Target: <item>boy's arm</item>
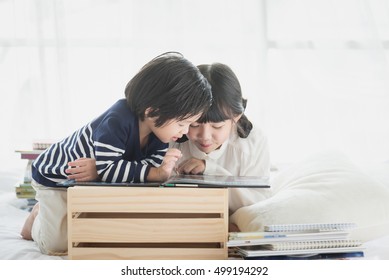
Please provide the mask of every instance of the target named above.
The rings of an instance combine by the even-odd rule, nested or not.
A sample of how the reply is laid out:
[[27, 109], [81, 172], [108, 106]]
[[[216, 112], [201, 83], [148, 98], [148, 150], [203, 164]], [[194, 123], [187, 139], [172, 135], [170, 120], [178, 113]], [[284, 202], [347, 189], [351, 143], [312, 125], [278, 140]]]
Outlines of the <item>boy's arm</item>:
[[68, 163], [69, 168], [64, 171], [68, 174], [69, 174], [68, 178], [73, 179], [77, 181], [96, 181], [98, 180], [98, 176], [96, 166], [96, 160], [93, 158], [81, 158], [74, 161]]
[[[94, 152], [96, 160], [96, 168], [100, 178], [104, 182], [143, 182], [147, 181], [149, 172], [152, 167], [158, 167], [162, 164], [163, 158], [166, 152], [167, 145], [163, 143], [157, 143], [149, 147], [146, 158], [139, 160], [131, 160], [131, 158], [139, 158], [142, 152], [135, 149], [139, 149], [139, 132], [136, 126], [129, 126], [128, 122], [124, 122], [120, 116], [110, 116], [101, 122], [93, 133], [93, 140]], [[128, 149], [134, 149], [131, 151]]]
[[151, 167], [150, 169], [147, 177], [147, 181], [162, 182], [168, 179], [170, 176], [175, 170], [177, 161], [181, 158], [182, 154], [180, 150], [176, 149], [168, 149], [168, 150], [165, 155], [162, 164], [158, 167]]
[[[97, 181], [98, 177], [95, 159], [91, 158], [81, 158], [67, 164], [71, 167], [65, 171], [69, 174], [69, 179], [74, 179], [77, 181]], [[147, 181], [154, 181], [161, 182], [167, 180], [170, 176], [173, 171], [174, 171], [177, 160], [181, 157], [181, 152], [176, 149], [169, 149], [166, 154], [162, 163], [160, 167], [150, 167], [147, 177]]]

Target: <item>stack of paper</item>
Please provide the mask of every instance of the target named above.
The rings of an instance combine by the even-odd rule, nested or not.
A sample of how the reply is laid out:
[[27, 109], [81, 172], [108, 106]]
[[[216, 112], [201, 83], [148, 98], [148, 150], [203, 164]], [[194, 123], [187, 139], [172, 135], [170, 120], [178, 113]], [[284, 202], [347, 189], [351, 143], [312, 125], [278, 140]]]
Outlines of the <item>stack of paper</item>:
[[363, 250], [362, 243], [358, 240], [348, 239], [350, 231], [357, 226], [352, 223], [334, 223], [332, 224], [299, 224], [273, 225], [265, 226], [265, 231], [261, 232], [230, 232], [229, 235], [228, 247], [233, 247], [235, 252], [245, 258], [284, 257], [289, 259], [291, 255], [295, 258], [309, 258], [317, 256], [313, 258], [340, 258], [363, 257]]

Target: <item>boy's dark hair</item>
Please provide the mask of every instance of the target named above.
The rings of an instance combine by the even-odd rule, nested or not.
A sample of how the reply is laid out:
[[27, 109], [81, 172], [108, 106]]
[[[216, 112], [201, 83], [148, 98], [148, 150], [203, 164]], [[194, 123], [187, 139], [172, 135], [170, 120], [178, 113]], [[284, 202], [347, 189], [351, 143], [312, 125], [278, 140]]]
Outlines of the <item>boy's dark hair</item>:
[[156, 117], [155, 126], [160, 127], [170, 120], [174, 119], [183, 120], [194, 116], [204, 112], [211, 106], [212, 100], [211, 86], [200, 72], [198, 68], [180, 54], [176, 52], [168, 52], [158, 56], [145, 65], [129, 82], [126, 87], [125, 92], [127, 103], [131, 110], [142, 120], [144, 120], [146, 109], [150, 108], [147, 117]]
[[210, 65], [208, 64], [199, 65], [198, 68], [211, 85], [212, 89], [213, 103], [209, 110], [203, 114], [201, 118], [197, 122], [201, 123], [214, 122], [216, 123], [231, 119], [241, 114], [243, 114], [237, 123], [237, 130], [239, 137], [246, 138], [249, 134], [253, 126], [244, 113], [247, 104], [247, 100], [243, 98], [240, 84], [238, 79], [230, 67], [224, 64], [219, 63], [215, 63]]

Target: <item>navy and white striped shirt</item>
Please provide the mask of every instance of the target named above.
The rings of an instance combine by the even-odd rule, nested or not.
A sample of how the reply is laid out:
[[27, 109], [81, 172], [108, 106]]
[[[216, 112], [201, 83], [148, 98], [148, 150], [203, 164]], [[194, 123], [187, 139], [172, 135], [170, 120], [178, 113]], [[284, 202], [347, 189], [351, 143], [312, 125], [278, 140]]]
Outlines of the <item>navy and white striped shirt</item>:
[[138, 118], [128, 107], [125, 99], [121, 99], [100, 116], [68, 137], [59, 142], [54, 144], [44, 152], [33, 162], [32, 171], [32, 175], [33, 179], [44, 186], [55, 187], [57, 183], [67, 179], [67, 175], [65, 171], [68, 167], [68, 162], [84, 157], [95, 158], [96, 162], [97, 171], [102, 181], [109, 182], [145, 182], [149, 171], [151, 167], [159, 167], [167, 150], [168, 144], [161, 142], [152, 132], [149, 136], [148, 142], [142, 151], [140, 147]]

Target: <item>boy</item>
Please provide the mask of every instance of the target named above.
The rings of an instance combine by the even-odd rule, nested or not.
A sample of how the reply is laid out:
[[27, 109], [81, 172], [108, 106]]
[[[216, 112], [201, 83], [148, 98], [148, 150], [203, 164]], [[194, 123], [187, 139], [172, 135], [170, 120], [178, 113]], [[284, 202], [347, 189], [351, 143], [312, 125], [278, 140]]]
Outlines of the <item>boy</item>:
[[194, 65], [178, 53], [166, 53], [157, 57], [145, 65], [128, 83], [125, 90], [126, 99], [119, 100], [104, 113], [68, 137], [53, 145], [43, 153], [34, 161], [32, 171], [33, 185], [37, 192], [36, 197], [38, 203], [27, 219], [21, 233], [22, 237], [29, 240], [35, 240], [43, 253], [51, 254], [66, 253], [67, 249], [67, 206], [66, 189], [58, 188], [56, 184], [68, 178], [66, 172], [69, 162], [81, 158], [95, 158], [97, 171], [102, 181], [111, 182], [133, 182], [164, 181], [169, 177], [177, 161], [181, 156], [181, 152], [175, 148], [167, 150], [169, 142], [176, 140], [188, 132], [189, 125], [200, 117], [211, 105], [212, 99], [210, 85]]

